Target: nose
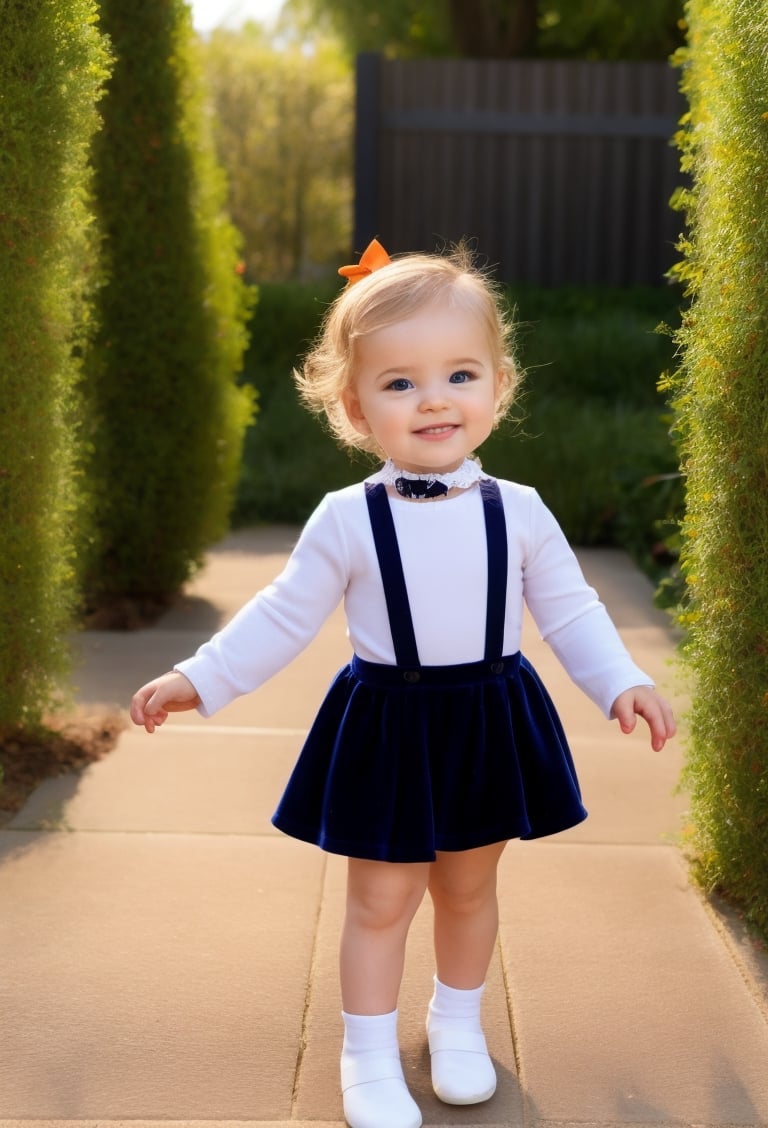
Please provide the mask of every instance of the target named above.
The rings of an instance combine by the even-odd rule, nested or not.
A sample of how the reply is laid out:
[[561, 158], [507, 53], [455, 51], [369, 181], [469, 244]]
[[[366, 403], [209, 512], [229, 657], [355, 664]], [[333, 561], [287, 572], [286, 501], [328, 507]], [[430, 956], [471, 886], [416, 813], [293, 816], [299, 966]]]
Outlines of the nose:
[[424, 412], [439, 411], [449, 407], [449, 398], [446, 392], [444, 384], [435, 382], [424, 386], [422, 390], [419, 405], [419, 410]]

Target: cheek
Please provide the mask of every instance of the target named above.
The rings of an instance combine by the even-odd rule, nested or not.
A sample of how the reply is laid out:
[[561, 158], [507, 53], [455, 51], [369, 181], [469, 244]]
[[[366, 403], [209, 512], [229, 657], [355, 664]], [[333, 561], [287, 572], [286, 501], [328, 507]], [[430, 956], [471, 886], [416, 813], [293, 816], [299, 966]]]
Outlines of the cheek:
[[495, 388], [485, 388], [482, 394], [477, 396], [474, 402], [474, 414], [479, 418], [486, 415], [493, 416], [496, 408], [497, 397]]
[[411, 410], [405, 402], [393, 400], [383, 405], [379, 405], [379, 409], [371, 417], [371, 423], [374, 430], [378, 430], [383, 433], [400, 431], [408, 428], [411, 417]]

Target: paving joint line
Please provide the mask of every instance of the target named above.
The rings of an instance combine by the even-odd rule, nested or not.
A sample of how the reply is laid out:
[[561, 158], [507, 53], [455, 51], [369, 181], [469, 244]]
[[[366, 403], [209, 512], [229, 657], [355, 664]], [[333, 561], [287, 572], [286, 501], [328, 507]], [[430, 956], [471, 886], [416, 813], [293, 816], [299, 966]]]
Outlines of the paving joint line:
[[171, 735], [175, 733], [186, 735], [244, 735], [267, 736], [306, 736], [309, 730], [305, 728], [288, 728], [274, 727], [211, 725], [202, 723], [198, 724], [173, 724], [158, 731], [162, 734]]
[[324, 855], [320, 879], [320, 894], [318, 898], [314, 922], [313, 938], [306, 983], [298, 1050], [294, 1072], [293, 1088], [291, 1098], [291, 1113], [295, 1113], [298, 1104], [301, 1073], [308, 1040], [308, 1020], [312, 999], [318, 955], [318, 941], [319, 931], [325, 897], [325, 887], [327, 878], [328, 858]]

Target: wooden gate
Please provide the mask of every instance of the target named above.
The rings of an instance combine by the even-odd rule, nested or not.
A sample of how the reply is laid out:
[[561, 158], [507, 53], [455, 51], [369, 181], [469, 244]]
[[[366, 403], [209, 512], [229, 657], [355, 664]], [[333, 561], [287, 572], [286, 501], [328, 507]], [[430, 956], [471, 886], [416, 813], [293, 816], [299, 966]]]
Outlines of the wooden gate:
[[367, 53], [357, 60], [355, 248], [361, 251], [374, 234], [392, 251], [425, 250], [468, 236], [504, 281], [546, 285], [602, 283], [616, 285], [659, 284], [677, 256], [674, 248], [683, 222], [668, 206], [671, 193], [682, 181], [677, 152], [669, 143], [685, 107], [673, 69], [663, 63], [620, 63], [565, 61], [386, 60]]

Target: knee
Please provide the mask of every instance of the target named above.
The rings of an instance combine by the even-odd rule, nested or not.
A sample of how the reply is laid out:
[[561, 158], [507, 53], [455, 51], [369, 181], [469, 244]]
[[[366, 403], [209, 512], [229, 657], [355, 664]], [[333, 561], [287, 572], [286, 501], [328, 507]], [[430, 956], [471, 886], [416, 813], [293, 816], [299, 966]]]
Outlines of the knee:
[[347, 894], [347, 921], [361, 927], [373, 930], [383, 931], [401, 926], [408, 926], [423, 898], [425, 890], [425, 881], [375, 882], [361, 881], [350, 884]]
[[436, 909], [446, 911], [457, 916], [474, 916], [496, 902], [496, 886], [495, 875], [478, 881], [459, 882], [437, 878], [430, 882], [429, 892]]

